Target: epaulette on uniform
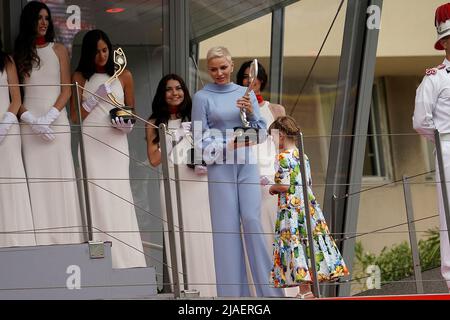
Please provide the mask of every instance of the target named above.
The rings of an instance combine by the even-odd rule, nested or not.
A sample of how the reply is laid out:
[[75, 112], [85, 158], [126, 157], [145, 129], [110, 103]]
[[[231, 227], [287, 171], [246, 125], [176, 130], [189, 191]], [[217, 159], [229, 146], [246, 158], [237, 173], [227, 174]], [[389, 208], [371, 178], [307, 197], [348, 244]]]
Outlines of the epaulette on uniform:
[[436, 74], [436, 73], [438, 69], [434, 68], [428, 68], [430, 69], [426, 69], [425, 75], [429, 76], [432, 75]]
[[435, 67], [426, 69], [426, 72], [425, 73], [427, 76], [436, 74], [438, 70], [441, 70], [445, 68], [446, 66], [445, 64], [441, 64]]

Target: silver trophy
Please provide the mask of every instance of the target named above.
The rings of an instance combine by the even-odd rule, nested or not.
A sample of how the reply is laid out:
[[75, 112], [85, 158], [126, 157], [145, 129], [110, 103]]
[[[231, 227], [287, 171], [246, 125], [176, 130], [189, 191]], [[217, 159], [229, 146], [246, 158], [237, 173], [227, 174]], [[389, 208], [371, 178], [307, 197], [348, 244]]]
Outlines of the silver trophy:
[[[247, 142], [250, 137], [250, 140], [258, 142], [258, 129], [254, 128], [251, 128], [249, 121], [247, 119], [247, 115], [245, 110], [242, 107], [240, 111], [240, 116], [242, 123], [242, 127], [235, 127], [234, 130], [236, 138], [243, 137], [241, 136], [245, 135], [247, 130], [252, 129], [252, 133], [256, 136], [254, 138], [249, 136], [245, 137]], [[249, 84], [245, 93], [245, 96], [249, 94], [253, 87], [257, 78], [258, 72], [258, 62], [255, 58], [250, 65], [249, 70]]]

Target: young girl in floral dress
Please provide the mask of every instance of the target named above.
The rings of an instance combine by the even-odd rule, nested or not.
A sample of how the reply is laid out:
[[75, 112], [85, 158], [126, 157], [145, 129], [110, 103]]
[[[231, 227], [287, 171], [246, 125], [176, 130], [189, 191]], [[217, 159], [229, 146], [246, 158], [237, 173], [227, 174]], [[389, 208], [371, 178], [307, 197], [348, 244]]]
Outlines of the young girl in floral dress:
[[[311, 289], [311, 280], [309, 253], [302, 185], [299, 152], [296, 146], [296, 137], [300, 130], [294, 119], [288, 115], [276, 119], [269, 128], [269, 133], [280, 150], [276, 158], [275, 169], [275, 184], [271, 186], [269, 192], [273, 195], [278, 195], [278, 207], [273, 246], [273, 266], [270, 276], [270, 283], [275, 287], [281, 288], [299, 286], [298, 298], [314, 298]], [[309, 160], [305, 154], [306, 176], [313, 237], [318, 282], [335, 281], [340, 277], [348, 275], [348, 270], [336, 245], [330, 234], [322, 212], [311, 189], [312, 184]]]

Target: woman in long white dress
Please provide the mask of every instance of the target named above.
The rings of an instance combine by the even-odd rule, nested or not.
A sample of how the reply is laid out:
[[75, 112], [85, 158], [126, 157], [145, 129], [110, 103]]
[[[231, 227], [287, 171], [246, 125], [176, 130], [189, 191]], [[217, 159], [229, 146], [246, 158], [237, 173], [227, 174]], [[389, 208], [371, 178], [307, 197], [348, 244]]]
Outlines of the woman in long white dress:
[[[206, 172], [206, 167], [198, 165], [193, 168], [189, 167], [184, 163], [179, 163], [180, 194], [175, 194], [176, 186], [172, 181], [172, 206], [174, 214], [175, 233], [178, 240], [179, 223], [177, 212], [177, 197], [180, 198], [184, 235], [186, 266], [187, 271], [182, 269], [180, 241], [176, 241], [179, 271], [187, 274], [187, 280], [188, 288], [192, 290], [198, 290], [203, 297], [217, 297], [213, 247], [212, 243], [211, 224], [208, 196], [208, 186]], [[148, 121], [157, 126], [164, 122], [173, 135], [168, 135], [167, 144], [170, 149], [174, 138], [177, 144], [170, 155], [176, 152], [175, 150], [183, 145], [188, 145], [186, 134], [190, 132], [190, 121], [192, 104], [189, 92], [182, 78], [174, 74], [168, 74], [160, 80], [152, 105], [152, 114]], [[159, 143], [159, 134], [157, 129], [147, 124], [146, 133], [148, 158], [152, 166], [158, 166], [161, 162], [161, 153]], [[167, 219], [167, 213], [165, 207], [164, 189], [161, 182], [161, 205], [164, 230], [164, 241], [169, 270], [169, 276], [171, 279], [171, 265]], [[174, 164], [169, 161], [171, 178], [174, 178]], [[186, 149], [177, 151], [186, 153]], [[180, 273], [179, 277], [181, 282], [183, 277]], [[173, 160], [177, 158], [169, 157]]]
[[[112, 56], [112, 45], [107, 35], [102, 30], [90, 30], [83, 38], [80, 61], [72, 80], [84, 88], [79, 89], [82, 96], [82, 103], [81, 114], [83, 121], [82, 129], [88, 184], [90, 206], [93, 230], [93, 240], [112, 241], [112, 260], [113, 268], [145, 267], [146, 263], [129, 179], [129, 150], [127, 134], [131, 132], [133, 125], [130, 120], [126, 121], [121, 117], [117, 119], [111, 119], [109, 111], [117, 106], [109, 102], [108, 93], [112, 94], [118, 102], [130, 107], [134, 107], [134, 95], [132, 74], [126, 68], [121, 75], [109, 84], [108, 80], [114, 73], [114, 64]], [[72, 118], [76, 118], [76, 107], [73, 99], [71, 112]]]
[[[18, 80], [17, 71], [13, 59], [4, 53], [1, 38], [0, 39], [0, 165], [0, 247], [36, 245], [35, 237], [32, 232], [33, 226], [32, 215], [28, 189], [21, 153], [21, 143], [19, 123], [16, 115], [20, 107], [21, 103], [20, 91], [18, 86], [12, 86], [8, 88], [8, 85], [18, 85]], [[18, 232], [27, 230], [29, 232]]]
[[70, 127], [65, 106], [71, 96], [71, 87], [62, 84], [70, 84], [70, 69], [67, 49], [61, 44], [54, 42], [54, 30], [49, 8], [43, 3], [34, 1], [28, 3], [23, 9], [20, 20], [20, 30], [15, 42], [15, 52], [14, 57], [21, 82], [28, 86], [24, 87], [24, 101], [19, 111], [20, 115], [23, 153], [23, 158], [29, 185], [30, 196], [36, 234], [37, 245], [80, 243], [84, 241], [83, 232], [75, 174], [72, 156]]

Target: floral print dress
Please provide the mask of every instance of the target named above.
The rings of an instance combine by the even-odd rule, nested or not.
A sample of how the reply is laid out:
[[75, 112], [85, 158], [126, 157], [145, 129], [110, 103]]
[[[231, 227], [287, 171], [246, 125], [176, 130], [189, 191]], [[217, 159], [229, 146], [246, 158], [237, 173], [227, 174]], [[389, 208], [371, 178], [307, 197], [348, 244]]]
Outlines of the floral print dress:
[[[299, 152], [297, 148], [291, 150], [287, 150], [277, 155], [275, 167], [275, 183], [289, 185], [288, 192], [278, 194], [278, 208], [273, 246], [273, 266], [270, 276], [270, 282], [272, 286], [281, 288], [294, 286], [311, 281], [309, 250], [307, 238], [307, 226], [305, 218], [305, 213], [300, 166]], [[350, 274], [334, 241], [330, 234], [322, 212], [311, 189], [312, 185], [309, 160], [305, 155], [308, 194], [314, 245], [317, 275], [319, 282], [328, 281], [334, 281], [341, 277]]]

